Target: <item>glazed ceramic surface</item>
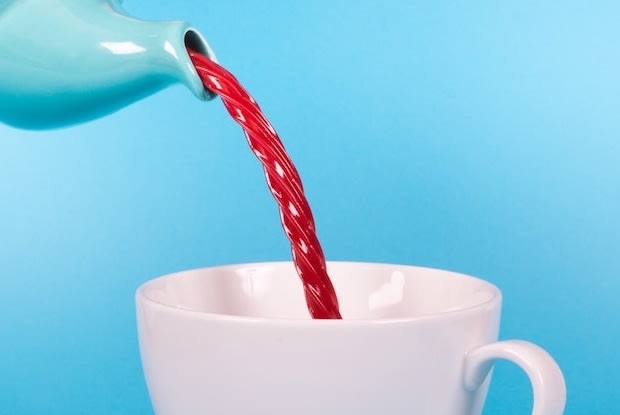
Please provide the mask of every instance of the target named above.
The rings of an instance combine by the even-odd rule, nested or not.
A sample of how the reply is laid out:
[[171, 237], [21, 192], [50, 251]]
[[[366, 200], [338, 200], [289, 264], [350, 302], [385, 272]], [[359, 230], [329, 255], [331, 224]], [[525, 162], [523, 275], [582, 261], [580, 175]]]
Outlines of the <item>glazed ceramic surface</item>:
[[213, 53], [204, 38], [186, 22], [179, 21], [161, 22], [142, 21], [125, 15], [118, 0], [0, 0], [0, 121], [20, 128], [37, 129], [60, 127], [90, 120], [108, 114], [176, 82], [184, 83], [200, 100], [212, 97], [203, 87], [186, 52], [186, 44], [212, 57]]
[[531, 380], [534, 393], [533, 415], [561, 415], [565, 404], [565, 385], [561, 371], [550, 355], [534, 344], [518, 340], [497, 341], [500, 320], [501, 294], [496, 287], [482, 280], [453, 272], [409, 266], [365, 263], [329, 262], [328, 268], [339, 296], [343, 320], [311, 320], [307, 314], [301, 285], [290, 262], [239, 265], [200, 269], [168, 275], [145, 283], [137, 292], [137, 317], [143, 367], [156, 415], [246, 414], [345, 414], [368, 413], [446, 415], [480, 415], [489, 384], [492, 365], [496, 359], [508, 359], [523, 368]]

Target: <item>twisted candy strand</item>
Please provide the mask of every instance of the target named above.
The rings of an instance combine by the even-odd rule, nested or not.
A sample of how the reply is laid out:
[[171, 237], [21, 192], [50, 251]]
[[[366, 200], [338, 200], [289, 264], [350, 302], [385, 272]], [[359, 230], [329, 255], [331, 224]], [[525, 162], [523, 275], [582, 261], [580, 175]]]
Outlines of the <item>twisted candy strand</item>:
[[317, 237], [313, 215], [304, 193], [300, 176], [287, 153], [277, 133], [263, 114], [257, 103], [247, 92], [230, 72], [201, 53], [188, 49], [189, 55], [205, 87], [214, 93], [218, 94], [231, 117], [242, 127], [249, 145], [255, 155], [262, 164], [269, 189], [278, 204], [282, 226], [290, 243], [292, 256], [298, 274], [302, 281], [307, 305], [313, 318], [324, 319], [337, 319], [341, 318], [335, 292], [326, 270], [325, 257]]

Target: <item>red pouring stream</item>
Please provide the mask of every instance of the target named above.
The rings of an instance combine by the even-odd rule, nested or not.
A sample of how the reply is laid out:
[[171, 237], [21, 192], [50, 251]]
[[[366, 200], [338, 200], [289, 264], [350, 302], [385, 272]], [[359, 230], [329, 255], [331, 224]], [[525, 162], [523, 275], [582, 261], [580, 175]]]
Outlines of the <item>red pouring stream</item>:
[[242, 128], [251, 149], [263, 166], [268, 187], [279, 207], [281, 223], [291, 246], [292, 258], [298, 274], [302, 281], [307, 305], [312, 317], [316, 319], [341, 319], [337, 297], [326, 269], [325, 257], [317, 236], [312, 212], [305, 196], [301, 180], [277, 133], [263, 114], [259, 106], [230, 72], [201, 53], [188, 49], [190, 57], [205, 87], [220, 97], [229, 114]]

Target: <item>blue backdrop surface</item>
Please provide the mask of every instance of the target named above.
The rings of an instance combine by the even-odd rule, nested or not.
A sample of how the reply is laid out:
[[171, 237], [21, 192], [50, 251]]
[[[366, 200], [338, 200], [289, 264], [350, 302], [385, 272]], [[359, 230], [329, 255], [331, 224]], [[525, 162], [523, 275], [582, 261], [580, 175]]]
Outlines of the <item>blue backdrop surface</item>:
[[[620, 361], [615, 350], [620, 342], [620, 317], [617, 307], [620, 284], [620, 3], [613, 1], [426, 2], [405, 0], [367, 1], [322, 0], [299, 2], [198, 1], [162, 2], [126, 0], [129, 13], [146, 19], [188, 19], [207, 37], [221, 61], [246, 85], [276, 127], [302, 175], [328, 259], [409, 263], [449, 269], [480, 276], [497, 284], [505, 292], [502, 338], [525, 338], [541, 345], [554, 355], [565, 373], [568, 390], [567, 415], [620, 413]], [[289, 252], [259, 166], [240, 133], [218, 102], [201, 103], [180, 85], [166, 90], [103, 119], [75, 127], [34, 133], [0, 125], [0, 285], [0, 414], [15, 415], [125, 415], [152, 414], [142, 376], [136, 340], [133, 295], [137, 286], [150, 278], [173, 271], [225, 263], [289, 259]], [[496, 368], [485, 414], [526, 415], [531, 408], [531, 391], [524, 373], [502, 362]]]

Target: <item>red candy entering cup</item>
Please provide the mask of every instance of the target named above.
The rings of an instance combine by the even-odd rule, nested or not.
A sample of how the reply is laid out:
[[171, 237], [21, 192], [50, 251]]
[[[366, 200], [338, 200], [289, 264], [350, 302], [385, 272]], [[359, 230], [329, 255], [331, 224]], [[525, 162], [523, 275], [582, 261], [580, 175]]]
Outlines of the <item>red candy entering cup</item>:
[[327, 273], [325, 257], [317, 236], [312, 212], [304, 193], [301, 180], [277, 133], [263, 114], [259, 106], [230, 72], [201, 53], [188, 49], [190, 57], [206, 89], [220, 96], [224, 105], [231, 116], [243, 129], [249, 146], [263, 166], [268, 186], [279, 207], [281, 221], [285, 234], [290, 242], [293, 261], [298, 274], [302, 281], [307, 305], [311, 316], [316, 319], [341, 319], [337, 297], [330, 279]]

